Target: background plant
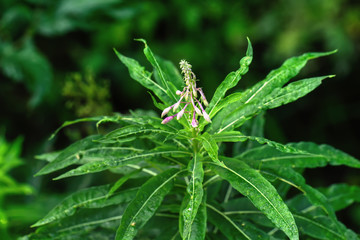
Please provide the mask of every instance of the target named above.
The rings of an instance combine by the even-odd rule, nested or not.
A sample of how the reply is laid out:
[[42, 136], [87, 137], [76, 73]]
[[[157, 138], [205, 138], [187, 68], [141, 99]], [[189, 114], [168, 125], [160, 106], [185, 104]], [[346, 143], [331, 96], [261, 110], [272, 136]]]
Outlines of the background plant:
[[[65, 239], [85, 237], [89, 239], [110, 238], [121, 239], [146, 238], [167, 239], [222, 239], [298, 239], [307, 236], [318, 239], [358, 239], [358, 235], [338, 221], [335, 212], [359, 200], [359, 186], [333, 185], [321, 190], [308, 185], [302, 175], [303, 169], [323, 167], [327, 165], [343, 165], [354, 168], [360, 168], [360, 161], [343, 152], [328, 145], [320, 145], [310, 142], [283, 144], [263, 138], [264, 112], [296, 100], [314, 90], [325, 79], [334, 75], [307, 78], [287, 83], [312, 59], [328, 55], [335, 52], [308, 53], [288, 59], [278, 68], [270, 72], [264, 79], [247, 90], [226, 94], [247, 73], [253, 57], [253, 51], [250, 42], [245, 56], [240, 61], [240, 68], [228, 74], [216, 90], [210, 102], [207, 102], [203, 91], [195, 85], [197, 79], [189, 64], [184, 61], [180, 63], [184, 77], [184, 81], [174, 65], [154, 55], [145, 41], [141, 39], [145, 43], [144, 54], [153, 67], [155, 80], [151, 79], [152, 74], [133, 59], [126, 57], [115, 50], [116, 54], [129, 70], [130, 76], [152, 92], [151, 97], [155, 105], [167, 115], [170, 111], [176, 112], [162, 121], [155, 115], [141, 111], [126, 115], [78, 120], [66, 123], [62, 127], [78, 122], [92, 120], [97, 122], [97, 126], [105, 122], [117, 123], [119, 127], [104, 135], [91, 135], [74, 143], [60, 152], [46, 154], [40, 157], [49, 163], [36, 174], [42, 175], [65, 169], [55, 180], [101, 172], [100, 179], [106, 169], [113, 174], [116, 181], [110, 184], [93, 186], [76, 192], [66, 198], [32, 227], [40, 227], [26, 239]], [[291, 187], [298, 190], [290, 194]], [[71, 169], [66, 169], [74, 165], [81, 165]], [[205, 110], [200, 101], [207, 106]], [[232, 148], [227, 142], [233, 142]]]

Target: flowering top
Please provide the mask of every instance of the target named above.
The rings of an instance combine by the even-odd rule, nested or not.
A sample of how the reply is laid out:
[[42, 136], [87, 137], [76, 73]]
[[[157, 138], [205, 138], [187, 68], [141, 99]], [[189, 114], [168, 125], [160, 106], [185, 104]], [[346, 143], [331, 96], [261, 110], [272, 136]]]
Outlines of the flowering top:
[[[206, 106], [208, 106], [208, 103], [204, 94], [201, 88], [196, 88], [196, 75], [192, 72], [191, 67], [192, 67], [186, 60], [181, 60], [180, 65], [181, 71], [184, 76], [185, 86], [182, 91], [178, 90], [177, 89], [176, 94], [180, 96], [180, 99], [174, 104], [164, 109], [160, 117], [162, 117], [169, 113], [172, 108], [174, 112], [182, 105], [182, 109], [174, 115], [165, 118], [162, 122], [163, 125], [167, 123], [176, 117], [178, 120], [186, 113], [191, 124], [194, 128], [198, 126], [198, 122], [197, 117], [202, 115], [206, 121], [211, 122], [209, 115], [205, 111], [202, 102]], [[200, 100], [197, 99], [199, 93], [200, 95]]]

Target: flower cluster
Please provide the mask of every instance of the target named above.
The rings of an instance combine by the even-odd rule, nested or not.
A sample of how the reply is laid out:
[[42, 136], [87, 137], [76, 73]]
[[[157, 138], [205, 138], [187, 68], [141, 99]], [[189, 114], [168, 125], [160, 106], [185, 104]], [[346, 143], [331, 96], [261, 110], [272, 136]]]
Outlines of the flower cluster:
[[[182, 91], [178, 90], [177, 89], [176, 94], [180, 96], [180, 99], [174, 104], [164, 109], [160, 117], [162, 117], [169, 113], [171, 109], [175, 112], [180, 106], [183, 106], [179, 112], [174, 115], [165, 118], [162, 122], [163, 125], [167, 123], [176, 117], [179, 120], [185, 113], [189, 115], [189, 120], [191, 117], [191, 124], [194, 128], [198, 126], [198, 122], [197, 117], [202, 115], [206, 121], [211, 122], [209, 115], [205, 111], [202, 102], [206, 106], [208, 106], [208, 103], [204, 94], [201, 88], [196, 88], [196, 75], [192, 72], [191, 67], [192, 67], [186, 60], [180, 60], [180, 67], [184, 76], [185, 86]], [[200, 100], [197, 99], [199, 93], [200, 95]]]

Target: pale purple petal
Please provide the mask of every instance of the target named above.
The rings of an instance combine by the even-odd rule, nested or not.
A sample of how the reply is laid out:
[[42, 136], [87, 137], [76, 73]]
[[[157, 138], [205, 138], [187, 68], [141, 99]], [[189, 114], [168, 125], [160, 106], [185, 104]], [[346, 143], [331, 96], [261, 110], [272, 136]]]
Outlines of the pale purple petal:
[[171, 121], [176, 115], [172, 115], [174, 116], [170, 116], [164, 119], [161, 123], [161, 124], [165, 124]]
[[188, 104], [186, 104], [184, 108], [177, 114], [177, 120], [179, 120], [182, 116], [183, 115]]
[[171, 109], [174, 105], [169, 107], [168, 107], [164, 109], [161, 115], [161, 117], [165, 116]]
[[204, 118], [207, 122], [211, 122], [211, 120], [208, 114], [204, 111], [202, 113]]

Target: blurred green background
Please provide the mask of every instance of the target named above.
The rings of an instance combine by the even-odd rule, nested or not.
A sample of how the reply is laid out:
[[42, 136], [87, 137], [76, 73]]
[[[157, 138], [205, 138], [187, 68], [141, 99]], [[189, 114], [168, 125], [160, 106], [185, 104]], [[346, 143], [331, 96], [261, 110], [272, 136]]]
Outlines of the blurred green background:
[[[280, 0], [276, 1], [256, 0], [249, 1], [241, 0], [223, 1], [217, 0], [199, 1], [177, 0], [160, 1], [82, 0], [1, 0], [0, 5], [0, 212], [0, 234], [9, 238], [30, 233], [29, 225], [42, 216], [65, 195], [76, 188], [87, 186], [89, 182], [84, 181], [80, 186], [70, 185], [71, 180], [52, 183], [51, 177], [32, 177], [43, 163], [35, 159], [35, 155], [59, 149], [95, 130], [90, 125], [84, 124], [65, 130], [55, 140], [47, 141], [50, 134], [65, 121], [87, 116], [108, 115], [115, 111], [123, 113], [136, 108], [154, 109], [147, 91], [132, 80], [113, 52], [114, 47], [124, 55], [134, 58], [151, 70], [142, 53], [143, 45], [133, 39], [144, 38], [156, 54], [177, 64], [183, 58], [190, 62], [209, 100], [217, 86], [229, 72], [237, 69], [241, 57], [245, 55], [247, 45], [246, 36], [252, 40], [254, 51], [254, 59], [249, 72], [240, 82], [237, 90], [247, 87], [263, 79], [270, 70], [277, 67], [287, 58], [311, 51], [326, 51], [338, 49], [338, 53], [329, 57], [311, 61], [297, 78], [334, 74], [338, 77], [326, 80], [320, 88], [299, 101], [267, 113], [266, 137], [284, 143], [294, 141], [313, 141], [317, 143], [327, 143], [360, 159], [360, 93], [359, 69], [360, 37], [360, 3], [356, 0]], [[307, 170], [305, 174], [310, 184], [317, 187], [324, 187], [334, 183], [343, 182], [360, 185], [359, 171], [341, 167], [328, 167], [323, 169]], [[360, 228], [360, 206], [355, 204], [350, 208], [339, 213], [339, 218], [355, 231]]]

